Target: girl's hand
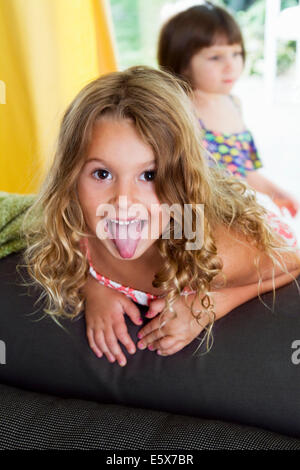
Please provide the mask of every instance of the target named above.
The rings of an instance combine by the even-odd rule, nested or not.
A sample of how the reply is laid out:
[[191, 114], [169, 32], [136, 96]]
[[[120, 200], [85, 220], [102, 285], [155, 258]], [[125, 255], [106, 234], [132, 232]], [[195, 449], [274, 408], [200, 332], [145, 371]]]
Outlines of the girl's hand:
[[285, 208], [286, 209], [290, 212], [291, 216], [294, 217], [296, 216], [299, 210], [300, 206], [298, 202], [298, 201], [288, 194], [285, 193], [275, 194], [273, 201], [274, 199], [274, 202], [281, 210]]
[[[198, 336], [207, 324], [209, 320], [207, 316], [200, 320], [201, 324], [198, 323], [191, 313], [190, 309], [186, 306], [183, 298], [176, 301], [172, 307], [176, 310], [178, 316], [174, 318], [174, 313], [169, 311], [163, 316], [158, 314], [162, 311], [165, 306], [165, 299], [152, 300], [146, 318], [155, 318], [139, 331], [138, 336], [140, 340], [137, 345], [139, 349], [145, 349], [148, 347], [151, 351], [156, 350], [159, 355], [171, 355], [181, 350]], [[198, 308], [195, 301], [194, 312]]]
[[118, 340], [124, 345], [130, 354], [134, 354], [137, 350], [128, 332], [124, 318], [125, 312], [136, 325], [141, 325], [142, 321], [139, 309], [126, 295], [108, 287], [103, 286], [92, 278], [89, 278], [83, 289], [86, 299], [85, 308], [86, 328], [88, 341], [90, 346], [93, 351], [99, 358], [105, 355], [110, 362], [117, 360], [120, 366], [125, 366], [127, 362], [119, 344]]
[[[150, 304], [149, 310], [145, 317], [151, 318], [156, 317], [139, 331], [138, 336], [140, 340], [137, 345], [139, 349], [144, 349], [157, 350], [158, 354], [165, 355], [171, 355], [179, 351], [195, 339], [207, 325], [209, 321], [208, 315], [203, 315], [200, 320], [200, 325], [192, 315], [190, 308], [185, 305], [185, 300], [181, 298], [174, 303], [174, 308], [179, 315], [175, 318], [173, 312], [168, 312], [162, 316], [161, 313], [165, 305], [165, 299], [161, 299], [153, 300]], [[273, 278], [267, 278], [261, 282], [259, 290], [257, 282], [232, 287], [218, 288], [210, 294], [214, 303], [215, 321], [229, 313], [236, 307], [261, 294], [269, 291], [273, 289]], [[292, 281], [292, 279], [289, 274], [281, 273], [274, 278], [274, 287], [278, 288]], [[203, 310], [203, 306], [200, 306], [197, 299], [194, 304], [193, 309], [195, 313], [199, 310]], [[300, 272], [300, 267], [289, 271], [296, 278]], [[192, 304], [193, 295], [188, 295], [188, 305]]]

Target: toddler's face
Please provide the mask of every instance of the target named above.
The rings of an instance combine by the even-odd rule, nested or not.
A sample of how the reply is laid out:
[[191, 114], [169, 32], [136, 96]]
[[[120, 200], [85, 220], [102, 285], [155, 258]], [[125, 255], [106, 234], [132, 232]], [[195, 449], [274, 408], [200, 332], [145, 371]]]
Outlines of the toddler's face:
[[194, 89], [198, 89], [207, 93], [228, 94], [236, 81], [241, 75], [243, 68], [242, 48], [240, 44], [229, 45], [225, 44], [217, 44], [212, 46], [202, 49], [192, 57], [188, 66], [183, 72], [190, 80]]
[[94, 126], [91, 142], [84, 165], [79, 176], [77, 189], [80, 203], [84, 214], [85, 220], [91, 233], [97, 236], [99, 240], [114, 257], [121, 259], [137, 259], [150, 248], [161, 234], [163, 229], [160, 204], [156, 195], [154, 181], [156, 165], [152, 148], [143, 142], [130, 120], [118, 120], [110, 118], [102, 118]]

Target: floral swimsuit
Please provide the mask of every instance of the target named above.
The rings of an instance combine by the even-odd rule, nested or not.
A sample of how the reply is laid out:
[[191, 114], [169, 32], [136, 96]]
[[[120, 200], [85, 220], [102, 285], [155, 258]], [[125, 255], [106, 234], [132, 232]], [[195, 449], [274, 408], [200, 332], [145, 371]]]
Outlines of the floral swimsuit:
[[214, 166], [215, 163], [211, 156], [212, 155], [221, 167], [228, 169], [232, 174], [241, 178], [246, 178], [246, 171], [254, 171], [263, 166], [258, 154], [258, 152], [251, 132], [247, 130], [237, 133], [225, 133], [217, 132], [206, 129], [201, 118], [199, 121], [203, 132], [202, 137], [203, 145], [207, 151], [210, 166]]

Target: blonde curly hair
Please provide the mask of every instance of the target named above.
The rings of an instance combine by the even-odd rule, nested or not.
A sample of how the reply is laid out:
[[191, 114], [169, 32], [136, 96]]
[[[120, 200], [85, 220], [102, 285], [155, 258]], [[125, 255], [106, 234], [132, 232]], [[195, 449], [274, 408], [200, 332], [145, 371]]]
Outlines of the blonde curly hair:
[[[84, 163], [94, 126], [98, 119], [107, 115], [122, 119], [130, 119], [141, 137], [153, 150], [157, 165], [154, 183], [158, 200], [169, 205], [178, 204], [183, 208], [185, 204], [191, 204], [194, 219], [196, 218], [199, 204], [205, 204], [203, 219], [205, 237], [200, 250], [187, 250], [185, 234], [179, 239], [174, 237], [175, 219], [171, 219], [170, 239], [160, 238], [155, 242], [164, 261], [162, 269], [154, 275], [153, 286], [164, 290], [167, 294], [165, 312], [172, 310], [172, 306], [186, 285], [196, 292], [209, 312], [211, 281], [222, 272], [222, 261], [218, 255], [214, 232], [215, 226], [231, 227], [269, 256], [276, 264], [280, 263], [280, 252], [289, 250], [266, 222], [266, 210], [256, 202], [255, 194], [243, 183], [217, 167], [209, 168], [202, 145], [200, 128], [189, 98], [190, 90], [187, 84], [176, 79], [171, 74], [144, 66], [136, 66], [121, 72], [114, 72], [96, 79], [83, 88], [68, 107], [62, 119], [54, 161], [34, 203], [24, 218], [23, 231], [28, 245], [24, 253], [24, 261], [33, 283], [43, 288], [39, 301], [45, 297], [46, 305], [44, 312], [56, 319], [63, 317], [75, 318], [84, 308], [84, 297], [81, 291], [88, 277], [89, 265], [79, 246], [81, 238], [90, 236], [77, 195], [77, 181]], [[209, 323], [206, 327], [206, 340], [210, 338], [214, 317], [213, 311]], [[198, 319], [191, 305], [191, 313]]]

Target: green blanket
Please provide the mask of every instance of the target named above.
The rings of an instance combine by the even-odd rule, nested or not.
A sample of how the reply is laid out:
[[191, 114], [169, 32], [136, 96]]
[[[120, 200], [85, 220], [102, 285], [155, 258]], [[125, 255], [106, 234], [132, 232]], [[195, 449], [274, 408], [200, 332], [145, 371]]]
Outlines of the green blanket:
[[28, 195], [24, 195], [5, 192], [0, 192], [0, 259], [14, 252], [20, 251], [21, 249], [25, 248], [25, 240], [21, 235], [21, 227], [23, 219], [27, 209], [32, 205], [36, 197], [34, 194]]

